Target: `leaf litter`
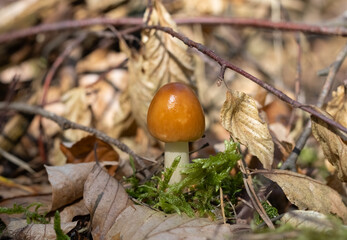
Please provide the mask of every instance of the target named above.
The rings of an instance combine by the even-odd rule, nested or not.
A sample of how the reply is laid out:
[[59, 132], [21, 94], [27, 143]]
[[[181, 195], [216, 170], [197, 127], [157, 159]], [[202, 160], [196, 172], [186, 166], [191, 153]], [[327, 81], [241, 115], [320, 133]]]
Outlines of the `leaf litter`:
[[[296, 112], [290, 123], [292, 109], [277, 99], [268, 103], [264, 98], [260, 108], [251, 97], [264, 94], [244, 79], [227, 70], [224, 81], [234, 90], [229, 91], [222, 113], [223, 129], [217, 121], [225, 90], [213, 84], [220, 68], [204, 56], [196, 54], [176, 38], [153, 29], [143, 31], [140, 39], [132, 41], [126, 35], [115, 48], [113, 39], [91, 36], [75, 49], [58, 70], [53, 80], [54, 84], [47, 89], [40, 88], [44, 71], [69, 44], [70, 35], [51, 33], [37, 36], [35, 43], [24, 39], [19, 46], [15, 42], [0, 47], [1, 81], [0, 90], [5, 99], [28, 99], [25, 95], [36, 90], [35, 96], [41, 96], [43, 91], [48, 91], [47, 103], [44, 108], [74, 121], [100, 130], [127, 143], [136, 152], [149, 158], [157, 158], [158, 165], [148, 162], [143, 167], [131, 166], [128, 154], [115, 152], [112, 146], [80, 131], [63, 131], [53, 123], [36, 116], [27, 133], [15, 125], [0, 138], [0, 144], [6, 144], [6, 150], [26, 160], [30, 159], [29, 165], [38, 172], [29, 175], [17, 170], [8, 175], [9, 166], [1, 164], [1, 171], [10, 178], [1, 179], [0, 195], [4, 198], [0, 204], [7, 211], [14, 210], [14, 203], [24, 207], [36, 201], [45, 204], [37, 210], [43, 217], [46, 211], [51, 219], [49, 224], [30, 224], [15, 218], [25, 218], [25, 214], [17, 215], [0, 214], [9, 236], [21, 239], [55, 239], [57, 233], [77, 234], [76, 218], [91, 225], [90, 229], [94, 239], [147, 239], [180, 238], [219, 239], [229, 238], [248, 239], [273, 239], [284, 237], [307, 236], [306, 232], [296, 229], [286, 232], [275, 232], [264, 236], [249, 228], [256, 223], [258, 228], [262, 227], [261, 219], [257, 218], [248, 195], [242, 187], [226, 189], [240, 174], [238, 167], [220, 160], [217, 156], [225, 154], [225, 149], [216, 152], [217, 147], [229, 136], [240, 142], [239, 154], [247, 154], [244, 158], [249, 168], [258, 167], [256, 156], [266, 169], [279, 167], [291, 151], [306, 119]], [[333, 231], [337, 240], [344, 234], [340, 224], [331, 219], [331, 214], [346, 222], [346, 208], [341, 197], [346, 190], [344, 183], [346, 176], [345, 148], [346, 142], [336, 130], [312, 117], [313, 134], [324, 152], [319, 152], [317, 143], [311, 137], [309, 144], [315, 152], [311, 165], [297, 164], [299, 174], [276, 170], [268, 171], [254, 170], [278, 183], [284, 193], [278, 193], [261, 178], [252, 175], [256, 193], [270, 218], [274, 205], [282, 214], [293, 206], [304, 210], [290, 215], [291, 225], [300, 225], [308, 219], [318, 220], [321, 216], [327, 216], [327, 225], [333, 228], [319, 235], [324, 238]], [[178, 199], [182, 208], [172, 208], [172, 187], [165, 185], [166, 170], [161, 176], [161, 144], [150, 145], [152, 139], [146, 135], [146, 109], [153, 94], [161, 85], [173, 81], [189, 82], [207, 101], [205, 105], [208, 129], [205, 138], [192, 144], [193, 152], [206, 142], [211, 145], [191, 154], [195, 158], [186, 170], [187, 176], [185, 183], [190, 186], [183, 191], [195, 205], [188, 210], [189, 217], [182, 211], [186, 198]], [[242, 68], [269, 82], [280, 85], [291, 95], [298, 57], [293, 49], [298, 47], [292, 35], [286, 33], [282, 34], [283, 47], [273, 51], [271, 34], [258, 29], [240, 29], [212, 26], [195, 26], [193, 32], [185, 25], [185, 32], [190, 39], [197, 39], [228, 58]], [[214, 2], [213, 6], [207, 1], [194, 8], [194, 3], [175, 3], [153, 1], [153, 9], [146, 12], [143, 22], [152, 12], [148, 23], [179, 29], [170, 13], [191, 13], [193, 7], [197, 15], [212, 14], [267, 19], [269, 12], [273, 13], [275, 5], [244, 1]], [[129, 1], [115, 6], [89, 1], [72, 5], [66, 1], [43, 4], [36, 3], [27, 13], [36, 14], [42, 23], [66, 20], [64, 16], [72, 16], [77, 19], [103, 14], [117, 18], [144, 11], [146, 2]], [[329, 66], [344, 39], [311, 39], [301, 35], [303, 88], [309, 103], [321, 89], [315, 72]], [[148, 184], [156, 194], [161, 193], [161, 201], [151, 204], [129, 197], [123, 188], [134, 190], [123, 180], [123, 176], [131, 177], [138, 187]], [[344, 125], [346, 117], [346, 95], [344, 85], [332, 93], [332, 98], [325, 110], [337, 121]], [[296, 21], [295, 16], [304, 13], [303, 9], [318, 9], [309, 2], [288, 4], [282, 3]], [[17, 22], [0, 28], [14, 29], [34, 23], [24, 13]], [[328, 9], [312, 11], [308, 17], [322, 18], [318, 13], [329, 12], [336, 17], [341, 8], [332, 6]], [[331, 174], [339, 184], [339, 194], [323, 183], [327, 174]], [[49, 164], [75, 163], [43, 168], [42, 144], [44, 140]], [[53, 221], [54, 209], [60, 209], [61, 231], [55, 231]], [[204, 76], [194, 75], [198, 60], [205, 65]], [[95, 35], [107, 36], [107, 29], [99, 26], [92, 29]], [[331, 162], [336, 169], [326, 173], [323, 158]], [[97, 161], [102, 165], [113, 164], [108, 174], [92, 161]], [[0, 119], [0, 126], [13, 116], [9, 110]], [[154, 176], [151, 185], [143, 172], [145, 167]], [[11, 12], [13, 5], [5, 2], [1, 10]], [[16, 137], [16, 146], [6, 140], [7, 134]], [[213, 192], [213, 215], [207, 200]], [[213, 182], [207, 195], [203, 190], [207, 182]], [[21, 76], [15, 86], [11, 85], [19, 71]], [[30, 119], [21, 115], [20, 120], [30, 124]], [[289, 225], [277, 222], [278, 230]], [[223, 219], [221, 208], [226, 211], [227, 219]], [[44, 55], [38, 56], [39, 49], [44, 49]], [[13, 181], [14, 185], [5, 185], [8, 180]], [[48, 178], [52, 186], [47, 191]], [[195, 209], [209, 209], [200, 212]], [[34, 194], [24, 189], [32, 189]], [[164, 213], [165, 205], [169, 213]], [[218, 170], [211, 174], [210, 169]], [[26, 89], [30, 84], [31, 92]]]

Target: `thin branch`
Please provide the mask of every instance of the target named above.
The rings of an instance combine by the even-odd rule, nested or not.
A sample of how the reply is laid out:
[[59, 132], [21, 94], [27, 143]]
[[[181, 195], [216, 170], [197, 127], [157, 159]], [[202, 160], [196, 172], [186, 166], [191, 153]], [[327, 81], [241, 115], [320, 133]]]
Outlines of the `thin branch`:
[[[258, 19], [227, 18], [224, 17], [197, 17], [193, 18], [177, 18], [175, 20], [178, 25], [188, 25], [192, 24], [211, 25], [228, 25], [238, 27], [249, 27], [273, 30], [292, 31], [297, 31], [310, 34], [347, 37], [347, 29], [342, 27], [331, 27], [312, 25], [299, 23], [281, 22], [274, 22], [266, 20]], [[0, 34], [0, 44], [14, 40], [35, 35], [39, 33], [43, 33], [55, 31], [78, 29], [88, 27], [95, 25], [103, 25], [126, 26], [133, 25], [140, 26], [144, 26], [142, 18], [120, 18], [116, 19], [104, 18], [90, 18], [92, 19], [76, 20], [71, 20], [48, 24], [44, 24], [28, 28], [7, 33]]]
[[252, 179], [250, 175], [249, 176], [249, 172], [246, 168], [246, 164], [243, 158], [239, 161], [239, 163], [240, 169], [242, 173], [243, 177], [243, 181], [245, 186], [246, 191], [251, 201], [254, 208], [260, 216], [270, 229], [274, 229], [275, 228], [269, 217], [266, 212], [256, 194], [252, 183]]
[[20, 159], [14, 155], [11, 154], [5, 151], [4, 149], [0, 148], [0, 155], [7, 159], [7, 160], [20, 167], [24, 169], [30, 173], [32, 174], [36, 172], [31, 168], [29, 164]]
[[184, 35], [173, 30], [172, 28], [159, 26], [145, 26], [144, 28], [150, 29], [154, 29], [162, 31], [167, 33], [176, 38], [180, 40], [188, 46], [196, 49], [207, 56], [208, 56], [216, 62], [223, 68], [224, 67], [228, 68], [238, 73], [254, 82], [276, 96], [283, 101], [289, 104], [295, 108], [299, 108], [335, 127], [346, 133], [347, 133], [347, 129], [343, 126], [335, 121], [325, 116], [317, 111], [312, 107], [308, 105], [303, 104], [297, 101], [292, 99], [281, 91], [266, 83], [252, 75], [240, 68], [234, 65], [223, 58], [219, 56], [213, 51], [202, 44], [196, 42], [190, 39]]
[[29, 114], [38, 115], [46, 118], [51, 120], [58, 124], [63, 130], [72, 129], [78, 129], [83, 131], [88, 132], [94, 135], [98, 138], [106, 142], [114, 145], [124, 152], [127, 153], [134, 158], [141, 167], [145, 167], [144, 166], [143, 160], [154, 162], [154, 161], [139, 156], [125, 144], [116, 139], [110, 137], [104, 133], [96, 129], [85, 126], [71, 121], [63, 117], [57, 115], [51, 112], [49, 112], [39, 107], [22, 103], [16, 102], [12, 103], [0, 102], [0, 110], [7, 110], [9, 109]]
[[[297, 69], [295, 81], [295, 100], [299, 101], [300, 89], [301, 91], [302, 73], [301, 61], [302, 51], [301, 40], [300, 33], [296, 33], [295, 40], [296, 38], [297, 48]], [[295, 115], [296, 111], [294, 108], [287, 124], [288, 134], [290, 130], [294, 121], [296, 114]]]
[[46, 97], [48, 93], [48, 89], [55, 74], [57, 70], [63, 62], [68, 55], [70, 54], [73, 49], [85, 39], [87, 35], [86, 33], [82, 33], [70, 44], [66, 47], [64, 51], [56, 58], [53, 64], [49, 70], [44, 80], [43, 95], [41, 101], [41, 105], [44, 106], [46, 102]]
[[93, 19], [75, 20], [71, 20], [54, 23], [48, 24], [44, 24], [24, 29], [7, 33], [0, 34], [0, 43], [4, 43], [10, 41], [39, 34], [39, 33], [43, 33], [57, 31], [68, 30], [79, 29], [96, 25], [111, 25], [118, 26], [137, 25], [141, 25], [141, 18], [121, 18], [117, 19], [101, 18], [91, 18]]

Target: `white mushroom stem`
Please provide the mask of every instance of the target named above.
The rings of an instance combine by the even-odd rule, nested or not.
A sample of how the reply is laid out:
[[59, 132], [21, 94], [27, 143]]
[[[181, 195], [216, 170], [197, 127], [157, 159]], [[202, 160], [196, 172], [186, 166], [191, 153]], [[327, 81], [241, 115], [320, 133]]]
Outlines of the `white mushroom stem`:
[[164, 164], [165, 168], [170, 168], [174, 160], [177, 156], [181, 156], [181, 158], [179, 164], [173, 174], [171, 178], [169, 183], [171, 184], [180, 182], [183, 178], [183, 177], [180, 173], [180, 172], [183, 168], [183, 166], [189, 163], [189, 153], [188, 142], [173, 142], [169, 143], [165, 143], [165, 153], [164, 160], [165, 158]]

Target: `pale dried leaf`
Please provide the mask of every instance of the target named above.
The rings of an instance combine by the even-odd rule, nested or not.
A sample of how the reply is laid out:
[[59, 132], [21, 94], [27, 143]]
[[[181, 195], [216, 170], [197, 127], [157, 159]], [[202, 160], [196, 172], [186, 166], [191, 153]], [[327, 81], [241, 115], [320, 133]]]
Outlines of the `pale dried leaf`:
[[[69, 91], [62, 96], [62, 101], [65, 107], [65, 112], [62, 116], [73, 122], [81, 124], [85, 126], [91, 126], [92, 116], [87, 103], [86, 92], [85, 88], [74, 88]], [[64, 136], [71, 141], [77, 141], [89, 134], [84, 131], [71, 129], [64, 131]]]
[[274, 151], [274, 145], [266, 123], [260, 119], [255, 101], [245, 93], [237, 91], [231, 90], [227, 92], [226, 99], [222, 108], [220, 116], [223, 127], [230, 132], [233, 138], [234, 138], [242, 144], [248, 147], [250, 153], [258, 157], [258, 158], [266, 169], [271, 169], [271, 165], [273, 161]]
[[78, 202], [68, 206], [63, 209], [60, 213], [61, 222], [64, 223], [71, 222], [73, 218], [77, 216], [81, 216], [88, 215], [89, 213], [89, 212], [85, 205], [83, 200], [78, 201]]
[[99, 239], [105, 236], [114, 223], [118, 216], [131, 202], [129, 199], [128, 195], [122, 185], [101, 168], [97, 165], [95, 165], [92, 170], [87, 179], [85, 183], [83, 196], [85, 204], [91, 214], [92, 222], [92, 235], [94, 239]]
[[282, 170], [274, 170], [270, 171], [260, 170], [256, 173], [260, 173], [267, 178], [277, 183], [281, 187], [289, 201], [296, 205], [300, 210], [310, 210], [317, 211], [324, 214], [332, 214], [340, 217], [346, 224], [347, 220], [347, 208], [342, 201], [341, 197], [336, 191], [322, 183], [304, 175], [293, 172]]
[[52, 166], [45, 166], [48, 176], [49, 181], [52, 186], [52, 205], [51, 210], [54, 210], [73, 202], [83, 196], [83, 192], [84, 184], [90, 172], [95, 164], [94, 162], [90, 162], [92, 163], [69, 164], [62, 166], [50, 167]]
[[153, 240], [156, 239], [209, 239], [230, 239], [237, 232], [250, 230], [249, 225], [235, 224], [231, 225], [221, 223], [223, 222], [212, 221], [206, 218], [190, 218], [184, 215], [181, 216], [176, 214], [166, 214], [162, 212], [158, 212], [143, 206], [135, 205], [126, 208], [118, 217], [106, 237], [106, 239], [114, 239], [115, 236], [119, 236], [122, 239], [134, 240], [149, 239]]
[[335, 120], [345, 127], [347, 127], [347, 94], [345, 91], [345, 87], [342, 85], [337, 88], [337, 91], [333, 91], [332, 96], [333, 98], [329, 101], [327, 105], [326, 110], [330, 115], [332, 115]]
[[289, 224], [296, 228], [302, 229], [305, 228], [309, 228], [314, 229], [320, 231], [324, 231], [331, 230], [333, 227], [332, 223], [328, 220], [327, 216], [321, 213], [314, 211], [294, 210], [284, 214], [281, 220], [282, 223]]
[[[325, 156], [328, 160], [337, 170], [338, 178], [342, 181], [347, 182], [347, 145], [339, 136], [335, 134], [335, 132], [330, 125], [314, 116], [311, 116], [312, 124], [312, 134], [320, 144], [323, 150]], [[331, 116], [321, 111], [324, 115], [331, 118]]]
[[241, 225], [225, 225], [218, 222], [213, 222], [206, 218], [190, 218], [184, 215], [172, 214], [166, 214], [143, 206], [133, 205], [121, 184], [115, 179], [111, 177], [102, 169], [96, 165], [85, 183], [84, 201], [87, 207], [92, 214], [92, 234], [94, 239], [99, 239], [103, 238], [110, 239], [126, 239], [130, 240], [149, 239], [183, 239], [187, 238], [192, 239], [223, 239], [227, 236], [231, 236], [235, 231], [249, 229], [249, 226]]
[[[192, 55], [187, 52], [188, 47], [176, 38], [171, 37], [169, 34], [160, 31], [154, 30], [144, 30], [142, 33], [142, 40], [143, 46], [140, 53], [133, 53], [126, 47], [124, 42], [122, 42], [122, 48], [127, 54], [130, 59], [128, 63], [130, 76], [129, 87], [129, 92], [133, 114], [139, 125], [146, 129], [146, 125], [147, 111], [150, 103], [156, 91], [163, 85], [169, 82], [182, 82], [187, 83], [195, 87], [194, 70], [194, 59]], [[174, 28], [172, 29], [177, 30], [176, 25], [169, 14], [159, 1], [154, 1], [153, 6], [153, 10], [148, 25], [159, 25]], [[143, 19], [147, 19], [148, 10]]]
[[[11, 239], [20, 239], [41, 240], [43, 239], [48, 240], [53, 240], [57, 239], [57, 237], [54, 229], [53, 224], [31, 224], [27, 225], [26, 220], [18, 220], [16, 221], [12, 221], [7, 227], [5, 231], [5, 234], [11, 237]], [[68, 223], [62, 223], [61, 226], [62, 231], [66, 234], [67, 233], [74, 228], [77, 224], [77, 222], [70, 222]]]

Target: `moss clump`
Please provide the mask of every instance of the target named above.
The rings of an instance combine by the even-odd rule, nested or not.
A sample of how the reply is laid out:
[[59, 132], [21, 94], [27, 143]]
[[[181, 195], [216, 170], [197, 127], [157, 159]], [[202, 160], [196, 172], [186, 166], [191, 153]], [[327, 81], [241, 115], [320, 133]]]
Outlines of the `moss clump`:
[[[183, 212], [192, 217], [197, 212], [201, 216], [207, 215], [214, 216], [213, 211], [220, 205], [219, 188], [223, 190], [224, 195], [227, 195], [232, 204], [236, 202], [236, 194], [241, 191], [243, 184], [241, 173], [236, 174], [235, 176], [231, 176], [230, 171], [241, 157], [237, 150], [237, 144], [230, 141], [225, 141], [225, 151], [217, 154], [208, 158], [194, 159], [191, 164], [188, 164], [182, 172], [186, 176], [181, 182], [170, 185], [169, 181], [179, 162], [179, 157], [177, 157], [170, 168], [165, 169], [161, 177], [155, 176], [151, 180], [143, 185], [139, 185], [139, 181], [134, 176], [126, 180], [133, 185], [127, 190], [129, 195], [136, 199], [168, 213], [176, 212], [180, 214]], [[230, 204], [226, 204], [225, 208], [226, 216], [228, 217], [232, 216], [232, 210]]]
[[[43, 205], [40, 203], [31, 203], [31, 204], [25, 207], [20, 205], [14, 204], [12, 208], [2, 207], [0, 207], [0, 214], [9, 214], [7, 215], [16, 214], [24, 214], [26, 218], [28, 224], [35, 223], [47, 224], [48, 222], [47, 217], [46, 219], [46, 214], [47, 213], [43, 214], [38, 213], [38, 209]], [[31, 208], [34, 207], [34, 211], [30, 211], [30, 207]]]

